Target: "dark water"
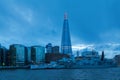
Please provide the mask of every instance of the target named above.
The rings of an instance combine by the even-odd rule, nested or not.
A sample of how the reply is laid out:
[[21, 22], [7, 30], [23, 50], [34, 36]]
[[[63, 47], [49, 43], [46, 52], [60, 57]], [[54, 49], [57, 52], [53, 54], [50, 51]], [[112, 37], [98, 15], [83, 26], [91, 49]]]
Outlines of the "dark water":
[[120, 68], [110, 68], [106, 69], [63, 69], [59, 70], [61, 69], [57, 70], [21, 70], [23, 69], [17, 70], [0, 70], [0, 80], [120, 80]]

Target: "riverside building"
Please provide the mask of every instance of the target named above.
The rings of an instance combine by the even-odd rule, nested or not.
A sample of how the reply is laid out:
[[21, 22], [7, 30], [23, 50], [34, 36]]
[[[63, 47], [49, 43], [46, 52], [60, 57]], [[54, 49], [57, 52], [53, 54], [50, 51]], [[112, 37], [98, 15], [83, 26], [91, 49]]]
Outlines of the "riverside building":
[[6, 66], [7, 64], [7, 49], [5, 47], [1, 46], [0, 47], [0, 66]]
[[63, 25], [62, 35], [61, 48], [61, 53], [63, 54], [67, 54], [71, 56], [72, 54], [71, 40], [70, 35], [69, 26], [67, 14], [65, 12], [64, 16], [64, 20]]
[[34, 64], [39, 64], [44, 62], [45, 60], [45, 47], [37, 45], [38, 46], [32, 46], [31, 49], [31, 62]]
[[10, 45], [10, 49], [8, 50], [10, 50], [11, 62], [11, 66], [22, 66], [26, 65], [27, 61], [27, 55], [26, 50], [24, 45], [18, 44], [12, 44], [14, 45]]

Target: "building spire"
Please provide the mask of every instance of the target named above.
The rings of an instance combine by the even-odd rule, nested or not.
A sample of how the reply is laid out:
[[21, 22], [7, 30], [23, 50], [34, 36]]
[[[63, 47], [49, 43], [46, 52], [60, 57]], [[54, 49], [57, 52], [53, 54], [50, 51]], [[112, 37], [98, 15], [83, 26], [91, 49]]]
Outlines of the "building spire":
[[69, 25], [68, 20], [67, 13], [64, 14], [64, 19], [63, 26], [62, 35], [61, 48], [61, 53], [70, 55], [71, 56], [72, 55], [72, 51], [71, 40], [70, 36]]
[[64, 20], [68, 19], [68, 16], [66, 11], [64, 14]]

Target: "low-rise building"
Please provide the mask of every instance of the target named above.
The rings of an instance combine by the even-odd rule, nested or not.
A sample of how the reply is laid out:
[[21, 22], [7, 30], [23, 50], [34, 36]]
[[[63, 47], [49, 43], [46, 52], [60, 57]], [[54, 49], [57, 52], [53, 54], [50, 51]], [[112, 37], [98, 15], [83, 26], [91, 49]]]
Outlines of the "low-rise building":
[[57, 61], [64, 58], [70, 58], [70, 56], [66, 54], [59, 54], [61, 53], [57, 54], [55, 53], [49, 54], [51, 53], [46, 53], [45, 55], [45, 59], [46, 63], [49, 63], [53, 61]]
[[118, 65], [120, 66], [120, 55], [116, 55], [114, 58], [114, 62]]
[[97, 62], [100, 62], [100, 57], [98, 53], [99, 52], [93, 51], [85, 51], [81, 53], [82, 57], [81, 55], [82, 59], [81, 60], [82, 64], [86, 64], [86, 65], [90, 64], [93, 65], [94, 63], [94, 65], [99, 63]]

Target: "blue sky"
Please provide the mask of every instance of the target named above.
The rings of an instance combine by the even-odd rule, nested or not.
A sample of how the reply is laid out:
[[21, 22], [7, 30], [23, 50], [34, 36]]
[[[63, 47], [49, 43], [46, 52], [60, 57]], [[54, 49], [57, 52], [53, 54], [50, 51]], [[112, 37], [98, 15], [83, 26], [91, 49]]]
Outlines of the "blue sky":
[[39, 45], [45, 45], [50, 42], [54, 45], [60, 45], [61, 41], [62, 30], [63, 24], [64, 12], [67, 12], [68, 14], [70, 31], [71, 35], [72, 45], [87, 44], [87, 45], [91, 44], [95, 44], [116, 43], [120, 43], [120, 0], [70, 0], [0, 0], [0, 43], [5, 46], [7, 46], [14, 43], [23, 44], [29, 46], [38, 44]]

